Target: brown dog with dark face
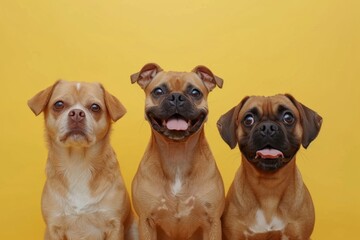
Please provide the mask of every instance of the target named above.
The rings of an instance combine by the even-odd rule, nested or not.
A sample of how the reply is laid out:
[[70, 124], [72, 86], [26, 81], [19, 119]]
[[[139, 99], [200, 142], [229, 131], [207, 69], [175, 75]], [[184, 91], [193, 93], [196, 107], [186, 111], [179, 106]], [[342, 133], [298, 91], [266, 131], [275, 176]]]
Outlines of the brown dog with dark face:
[[313, 230], [314, 222], [314, 209], [310, 194], [303, 182], [299, 171], [296, 165], [296, 154], [302, 144], [305, 149], [317, 137], [323, 120], [317, 113], [303, 105], [289, 94], [266, 97], [254, 96], [245, 98], [235, 107], [222, 116], [218, 122], [218, 128], [223, 139], [232, 148], [238, 145], [242, 154], [242, 163], [229, 190], [226, 199], [226, 205], [222, 219], [224, 239], [273, 240], [308, 240]]
[[220, 219], [223, 209], [225, 200], [223, 182], [204, 134], [203, 126], [208, 114], [207, 99], [208, 93], [216, 86], [221, 87], [223, 81], [212, 73], [209, 69], [203, 66], [198, 66], [191, 72], [164, 72], [157, 64], [146, 64], [141, 71], [130, 76], [132, 83], [137, 82], [146, 93], [145, 116], [151, 127], [152, 132], [150, 141], [132, 184], [133, 203], [135, 209], [139, 216], [139, 229], [140, 239], [221, 239], [221, 226]]

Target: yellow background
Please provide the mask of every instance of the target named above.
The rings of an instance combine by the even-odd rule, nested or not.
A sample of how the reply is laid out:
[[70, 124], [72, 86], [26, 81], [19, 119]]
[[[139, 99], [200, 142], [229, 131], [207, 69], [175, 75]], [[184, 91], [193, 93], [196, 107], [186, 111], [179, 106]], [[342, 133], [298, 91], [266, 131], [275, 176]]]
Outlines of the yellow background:
[[0, 0], [0, 134], [0, 239], [42, 239], [44, 228], [40, 207], [40, 198], [45, 179], [44, 171], [47, 154], [43, 130], [43, 117], [35, 117], [26, 104], [27, 100], [59, 78], [76, 81], [99, 81], [127, 107], [128, 113], [114, 125], [112, 144], [117, 154], [128, 189], [149, 138], [149, 127], [143, 116], [144, 94], [138, 85], [131, 85], [129, 75], [138, 71], [146, 62], [156, 62], [166, 70], [188, 71], [198, 64], [206, 65], [216, 74], [224, 79], [224, 89], [215, 89], [209, 96], [210, 115], [205, 131], [228, 189], [241, 160], [238, 149], [231, 151], [221, 138], [216, 129], [216, 122], [219, 116], [235, 105], [246, 95], [269, 95], [288, 92], [323, 116], [324, 120], [320, 135], [310, 146], [308, 150], [301, 149], [298, 156], [298, 164], [315, 203], [316, 211], [316, 224], [312, 239], [359, 239], [360, 197], [360, 162], [359, 158], [360, 112], [360, 6], [359, 1], [335, 0], [233, 0], [229, 1], [197, 0], [151, 0], [113, 0], [107, 1], [85, 0]]

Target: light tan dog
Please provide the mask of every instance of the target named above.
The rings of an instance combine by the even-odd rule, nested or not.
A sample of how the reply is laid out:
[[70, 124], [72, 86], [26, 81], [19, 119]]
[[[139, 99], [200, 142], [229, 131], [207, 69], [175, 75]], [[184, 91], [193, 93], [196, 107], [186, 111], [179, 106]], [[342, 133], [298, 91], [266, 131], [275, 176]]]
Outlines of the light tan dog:
[[140, 71], [131, 76], [132, 83], [136, 82], [142, 87], [146, 94], [145, 113], [146, 119], [150, 124], [152, 132], [150, 141], [132, 184], [132, 191], [134, 207], [139, 216], [139, 232], [141, 240], [170, 239], [221, 239], [221, 224], [220, 219], [223, 209], [225, 200], [223, 182], [204, 134], [203, 125], [208, 115], [207, 98], [208, 94], [216, 85], [221, 87], [223, 81], [214, 75], [210, 70], [203, 66], [198, 66], [191, 72], [164, 72], [157, 64], [147, 64]]
[[45, 240], [108, 240], [133, 239], [136, 234], [136, 226], [131, 209], [129, 197], [123, 181], [115, 154], [110, 144], [111, 121], [116, 121], [124, 115], [126, 111], [122, 104], [115, 97], [110, 94], [98, 83], [85, 83], [67, 82], [62, 80], [40, 92], [27, 102], [29, 106], [37, 116], [43, 111], [45, 117], [46, 135], [49, 150], [46, 171], [47, 178], [42, 197], [42, 213], [47, 226], [45, 236]]
[[296, 154], [301, 144], [306, 148], [317, 136], [321, 127], [322, 119], [318, 114], [300, 103], [289, 94], [266, 97], [245, 97], [240, 104], [230, 110], [219, 119], [218, 126], [221, 136], [232, 149], [238, 144], [242, 155], [242, 163], [229, 190], [226, 199], [226, 207], [222, 218], [224, 239], [273, 240], [308, 240], [313, 230], [314, 222], [314, 210], [312, 200], [308, 190], [304, 184], [300, 173], [296, 165]]

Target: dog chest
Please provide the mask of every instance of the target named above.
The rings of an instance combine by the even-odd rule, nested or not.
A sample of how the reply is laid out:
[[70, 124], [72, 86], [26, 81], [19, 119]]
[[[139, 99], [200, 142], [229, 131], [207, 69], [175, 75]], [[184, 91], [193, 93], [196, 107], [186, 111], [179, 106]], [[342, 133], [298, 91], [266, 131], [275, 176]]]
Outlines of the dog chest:
[[72, 174], [68, 176], [69, 186], [69, 191], [67, 195], [67, 199], [70, 206], [74, 211], [79, 213], [85, 211], [94, 200], [90, 195], [89, 183], [90, 177], [90, 173], [88, 172], [83, 172], [77, 175], [73, 174]]
[[266, 219], [263, 211], [259, 209], [260, 210], [257, 210], [255, 217], [255, 223], [251, 226], [249, 228], [251, 231], [252, 232], [258, 233], [263, 232], [274, 230], [283, 230], [285, 225], [284, 226], [284, 222], [279, 218], [275, 216], [271, 218], [271, 220], [269, 223]]
[[207, 210], [205, 204], [203, 204], [198, 196], [194, 195], [183, 195], [178, 197], [171, 196], [167, 196], [160, 198], [157, 204], [153, 209], [150, 215], [151, 220], [154, 225], [158, 229], [169, 237], [173, 239], [189, 239], [200, 229], [207, 228], [211, 221]]
[[99, 194], [95, 196], [92, 195], [89, 183], [92, 177], [91, 169], [86, 164], [82, 163], [78, 164], [73, 164], [66, 169], [65, 175], [67, 179], [69, 189], [65, 200], [66, 210], [66, 214], [72, 215], [73, 214], [90, 213], [96, 210], [95, 204], [97, 204], [104, 195]]
[[255, 217], [253, 224], [249, 226], [247, 231], [243, 232], [245, 236], [256, 236], [258, 240], [259, 239], [267, 239], [275, 237], [276, 239], [278, 238], [282, 240], [287, 240], [288, 238], [284, 234], [285, 225], [284, 221], [280, 218], [276, 216], [274, 216], [268, 221], [265, 216], [264, 212], [260, 209], [259, 208], [256, 212]]

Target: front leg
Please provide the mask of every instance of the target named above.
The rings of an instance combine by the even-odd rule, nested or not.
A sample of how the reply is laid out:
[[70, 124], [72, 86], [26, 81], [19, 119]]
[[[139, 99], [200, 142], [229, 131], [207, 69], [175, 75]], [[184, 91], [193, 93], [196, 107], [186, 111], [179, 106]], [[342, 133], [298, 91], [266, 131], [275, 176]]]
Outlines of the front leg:
[[139, 221], [139, 240], [156, 240], [157, 238], [156, 226], [154, 220], [149, 217], [144, 216], [140, 216]]
[[280, 231], [267, 231], [269, 232], [258, 233], [247, 235], [246, 239], [251, 240], [289, 240], [285, 237], [284, 239], [282, 232]]
[[220, 218], [213, 218], [215, 219], [210, 219], [210, 224], [209, 229], [204, 229], [203, 236], [203, 240], [221, 240], [222, 238], [221, 223]]
[[134, 178], [132, 184], [132, 196], [134, 208], [139, 217], [139, 240], [157, 240], [157, 223], [156, 214], [161, 214], [167, 210], [166, 200], [163, 196], [165, 195], [161, 191], [163, 188], [163, 182], [159, 179], [152, 177], [157, 174], [152, 171], [147, 171], [150, 169], [147, 167], [141, 166]]
[[312, 230], [312, 227], [311, 230], [310, 230], [305, 227], [307, 227], [306, 224], [302, 223], [298, 223], [294, 222], [295, 223], [288, 223], [283, 232], [283, 236], [282, 240], [309, 240]]
[[65, 240], [67, 239], [65, 233], [65, 232], [62, 228], [58, 226], [51, 225], [46, 227], [44, 240]]
[[123, 224], [119, 223], [121, 222], [117, 220], [112, 220], [107, 223], [108, 228], [106, 232], [105, 231], [105, 236], [104, 240], [124, 240], [124, 228]]
[[243, 240], [248, 239], [246, 235], [248, 231], [246, 225], [241, 221], [239, 219], [237, 214], [235, 214], [236, 210], [232, 212], [227, 210], [232, 208], [230, 206], [224, 213], [221, 220], [222, 224], [222, 236], [223, 240]]

